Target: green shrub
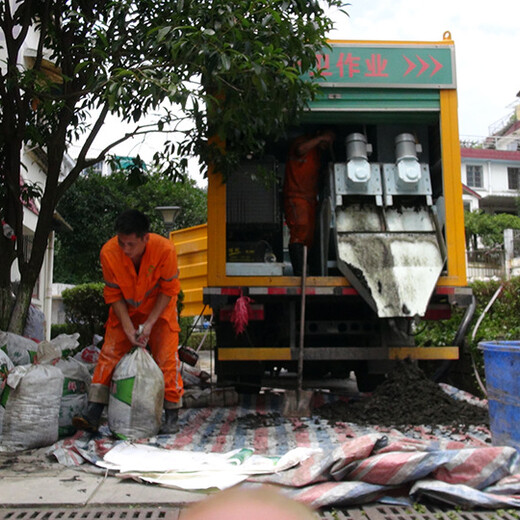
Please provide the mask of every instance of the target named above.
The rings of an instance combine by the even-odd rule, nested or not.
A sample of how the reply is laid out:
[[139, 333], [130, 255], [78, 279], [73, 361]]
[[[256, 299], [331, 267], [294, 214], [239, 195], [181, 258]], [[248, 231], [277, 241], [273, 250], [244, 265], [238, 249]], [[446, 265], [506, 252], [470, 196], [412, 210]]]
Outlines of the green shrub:
[[103, 293], [104, 283], [86, 283], [63, 291], [62, 296], [65, 309], [66, 323], [75, 332], [79, 332], [80, 336], [79, 342], [82, 347], [91, 344], [94, 334], [104, 335], [104, 325], [108, 317], [108, 305], [104, 303]]
[[64, 324], [52, 324], [51, 327], [51, 339], [52, 339], [62, 334], [72, 334], [76, 332], [75, 327], [71, 324], [66, 323]]
[[[467, 332], [464, 349], [455, 372], [445, 381], [455, 386], [478, 395], [483, 393], [476, 381], [473, 366], [473, 360], [481, 380], [485, 382], [484, 365], [482, 352], [478, 347], [478, 343], [486, 341], [520, 340], [520, 277], [515, 277], [508, 281], [476, 281], [469, 284], [472, 289], [477, 302], [476, 310]], [[449, 321], [423, 321], [417, 326], [416, 343], [421, 346], [434, 346], [453, 345], [456, 333], [466, 309], [456, 309]], [[477, 323], [486, 307], [502, 283], [503, 289], [499, 296], [483, 318], [476, 332], [473, 340], [472, 337]]]

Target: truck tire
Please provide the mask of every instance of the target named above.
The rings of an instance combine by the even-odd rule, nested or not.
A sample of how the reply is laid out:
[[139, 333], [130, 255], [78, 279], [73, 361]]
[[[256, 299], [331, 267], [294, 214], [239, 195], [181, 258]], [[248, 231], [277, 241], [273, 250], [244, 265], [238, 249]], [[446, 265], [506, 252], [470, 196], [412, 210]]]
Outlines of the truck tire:
[[363, 370], [356, 370], [355, 372], [358, 391], [363, 393], [368, 392], [373, 392], [378, 386], [384, 382], [385, 378], [385, 374], [370, 374]]
[[259, 393], [261, 388], [261, 376], [256, 374], [255, 375], [249, 374], [247, 375], [243, 375], [237, 376], [236, 381], [234, 386], [237, 393], [244, 395], [255, 395]]

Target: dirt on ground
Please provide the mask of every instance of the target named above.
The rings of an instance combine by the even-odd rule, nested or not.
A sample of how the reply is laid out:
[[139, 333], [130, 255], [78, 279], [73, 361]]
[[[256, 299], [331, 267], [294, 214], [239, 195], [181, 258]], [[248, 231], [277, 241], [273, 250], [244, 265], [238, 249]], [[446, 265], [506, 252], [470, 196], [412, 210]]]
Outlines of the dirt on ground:
[[340, 422], [350, 422], [365, 425], [375, 425], [393, 427], [416, 425], [435, 425], [454, 426], [460, 428], [471, 425], [489, 425], [489, 419], [487, 407], [483, 408], [454, 398], [445, 393], [438, 384], [428, 379], [422, 370], [410, 362], [405, 361], [397, 364], [394, 370], [390, 373], [382, 384], [377, 387], [373, 393], [354, 401], [339, 401], [328, 404], [314, 410], [314, 414], [333, 423]]
[[[454, 432], [464, 433], [471, 426], [489, 426], [489, 419], [487, 407], [480, 407], [466, 401], [458, 400], [444, 392], [440, 386], [428, 378], [422, 370], [408, 360], [398, 363], [393, 371], [387, 375], [385, 381], [369, 394], [360, 394], [358, 398], [339, 399], [312, 410], [312, 415], [333, 425], [337, 423], [354, 423], [367, 426], [393, 427], [400, 429], [412, 426], [450, 426]], [[242, 424], [244, 428], [251, 429], [262, 427], [276, 426], [290, 420], [275, 411], [269, 414], [253, 413], [234, 419]]]

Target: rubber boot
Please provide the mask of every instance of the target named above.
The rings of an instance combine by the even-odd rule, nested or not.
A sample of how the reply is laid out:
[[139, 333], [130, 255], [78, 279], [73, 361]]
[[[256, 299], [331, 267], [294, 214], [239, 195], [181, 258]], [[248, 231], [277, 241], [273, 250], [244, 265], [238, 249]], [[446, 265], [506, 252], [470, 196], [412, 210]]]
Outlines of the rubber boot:
[[178, 408], [172, 409], [165, 409], [165, 419], [159, 431], [159, 434], [173, 434], [179, 432], [178, 419]]
[[293, 269], [293, 276], [301, 276], [303, 269], [303, 252], [304, 244], [300, 243], [290, 243], [289, 246], [289, 254], [291, 262]]
[[77, 416], [72, 419], [72, 425], [78, 430], [82, 430], [90, 432], [97, 432], [99, 427], [100, 419], [105, 406], [104, 403], [89, 402], [86, 413], [80, 416]]

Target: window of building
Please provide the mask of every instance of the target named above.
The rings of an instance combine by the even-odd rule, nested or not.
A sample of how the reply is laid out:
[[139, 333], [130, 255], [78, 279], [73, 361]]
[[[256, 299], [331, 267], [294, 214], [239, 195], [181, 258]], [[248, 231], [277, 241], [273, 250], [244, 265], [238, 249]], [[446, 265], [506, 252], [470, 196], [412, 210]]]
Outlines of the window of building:
[[483, 169], [481, 165], [467, 165], [466, 168], [467, 185], [470, 187], [481, 188], [483, 187]]
[[509, 167], [507, 168], [508, 176], [508, 189], [513, 190], [518, 190], [519, 188], [520, 168], [516, 167]]

